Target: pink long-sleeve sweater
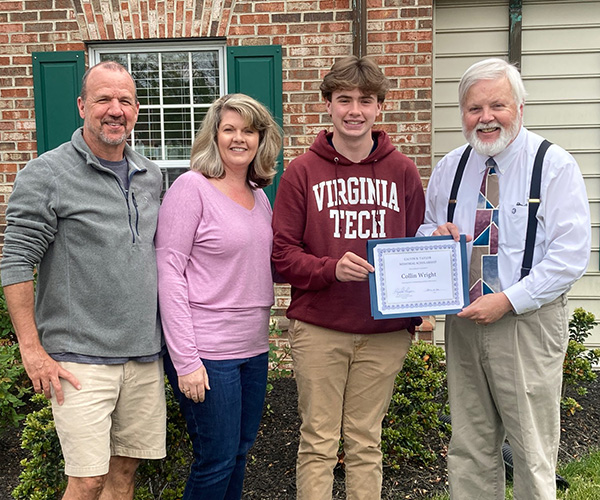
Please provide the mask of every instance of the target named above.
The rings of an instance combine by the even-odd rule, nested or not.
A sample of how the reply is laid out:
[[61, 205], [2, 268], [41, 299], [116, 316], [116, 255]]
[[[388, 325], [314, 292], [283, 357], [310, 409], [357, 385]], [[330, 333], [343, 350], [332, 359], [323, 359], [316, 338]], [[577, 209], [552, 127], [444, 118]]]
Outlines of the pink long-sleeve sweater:
[[167, 192], [160, 210], [156, 236], [159, 300], [163, 329], [171, 358], [179, 375], [190, 374], [202, 365], [202, 358], [214, 360], [235, 359], [255, 356], [268, 350], [268, 326], [270, 311], [274, 298], [270, 262], [272, 244], [271, 207], [262, 189], [254, 191], [255, 204], [253, 209], [247, 210], [223, 194], [199, 172], [189, 171], [178, 178]]

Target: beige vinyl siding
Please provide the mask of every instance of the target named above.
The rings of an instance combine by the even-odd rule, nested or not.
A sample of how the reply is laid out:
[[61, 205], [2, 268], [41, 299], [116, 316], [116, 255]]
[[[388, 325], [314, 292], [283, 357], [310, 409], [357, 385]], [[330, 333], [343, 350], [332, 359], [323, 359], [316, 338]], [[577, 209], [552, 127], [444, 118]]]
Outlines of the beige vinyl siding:
[[[523, 122], [531, 130], [560, 145], [574, 155], [583, 173], [590, 203], [592, 226], [592, 251], [590, 265], [586, 274], [573, 288], [569, 294], [569, 308], [582, 307], [600, 317], [600, 14], [600, 0], [524, 0], [522, 23], [522, 74], [528, 94]], [[465, 142], [461, 130], [457, 99], [458, 82], [465, 69], [475, 61], [488, 57], [506, 57], [508, 52], [509, 20], [509, 2], [485, 0], [474, 2], [451, 0], [438, 0], [434, 2], [433, 125], [433, 166], [447, 152]], [[436, 344], [443, 343], [443, 317], [438, 317], [435, 335]], [[588, 345], [600, 348], [600, 328], [596, 328]]]

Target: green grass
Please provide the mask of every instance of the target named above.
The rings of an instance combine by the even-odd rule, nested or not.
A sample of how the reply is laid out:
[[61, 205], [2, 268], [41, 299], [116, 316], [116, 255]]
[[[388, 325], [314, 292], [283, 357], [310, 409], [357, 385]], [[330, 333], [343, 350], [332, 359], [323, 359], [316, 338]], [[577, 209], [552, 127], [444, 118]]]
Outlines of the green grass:
[[[600, 499], [600, 450], [593, 452], [582, 458], [568, 463], [559, 467], [558, 473], [569, 482], [570, 487], [563, 491], [559, 490], [557, 496], [557, 500], [596, 500]], [[427, 496], [426, 498], [432, 500], [450, 500], [448, 495]], [[506, 496], [506, 500], [513, 500], [512, 486], [509, 482], [507, 486]]]

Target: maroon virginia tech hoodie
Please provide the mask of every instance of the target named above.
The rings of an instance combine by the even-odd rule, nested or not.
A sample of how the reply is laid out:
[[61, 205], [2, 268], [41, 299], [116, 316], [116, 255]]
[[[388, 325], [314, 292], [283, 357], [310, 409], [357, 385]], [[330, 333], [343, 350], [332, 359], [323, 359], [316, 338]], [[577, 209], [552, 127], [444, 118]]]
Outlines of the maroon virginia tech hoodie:
[[276, 269], [292, 286], [292, 300], [287, 313], [288, 317], [331, 329], [353, 333], [380, 333], [404, 329], [414, 332], [414, 326], [421, 323], [420, 318], [409, 318], [374, 320], [371, 315], [368, 282], [338, 282], [335, 276], [336, 263], [348, 250], [366, 259], [367, 239], [413, 237], [423, 220], [425, 206], [423, 186], [417, 169], [413, 162], [397, 150], [383, 131], [372, 131], [377, 146], [368, 157], [356, 164], [337, 152], [329, 142], [332, 134], [322, 130], [308, 151], [291, 162], [282, 176], [274, 205], [273, 222], [273, 261]]

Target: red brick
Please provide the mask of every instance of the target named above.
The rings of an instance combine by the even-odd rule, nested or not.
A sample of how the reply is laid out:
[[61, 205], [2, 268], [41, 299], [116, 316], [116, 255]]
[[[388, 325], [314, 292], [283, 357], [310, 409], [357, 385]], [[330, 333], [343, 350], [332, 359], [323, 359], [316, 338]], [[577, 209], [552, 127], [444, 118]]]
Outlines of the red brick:
[[29, 118], [29, 114], [28, 111], [24, 110], [17, 111], [15, 110], [11, 110], [7, 111], [3, 111], [2, 114], [2, 119], [5, 120], [24, 120]]
[[[18, 33], [22, 32], [23, 28], [23, 25], [16, 23], [14, 24], [4, 24], [0, 25], [0, 32], [5, 33]], [[1, 6], [1, 1], [0, 4]]]
[[[14, 12], [10, 13], [8, 18], [10, 23], [17, 23], [21, 22], [34, 21], [38, 20], [38, 11], [26, 11], [24, 12]], [[39, 14], [46, 13], [50, 11], [44, 11]]]
[[[0, 3], [0, 11], [22, 11], [23, 9], [23, 2], [17, 1], [3, 1], [1, 2]], [[31, 9], [32, 10], [37, 10], [35, 9]], [[30, 9], [26, 9], [26, 10], [30, 10]]]
[[318, 1], [312, 0], [302, 1], [288, 0], [287, 5], [287, 9], [291, 12], [296, 11], [294, 12], [300, 11], [304, 12], [315, 11], [320, 11], [320, 6]]
[[320, 122], [319, 115], [314, 115], [300, 114], [298, 115], [294, 115], [290, 116], [290, 124], [314, 124]]
[[398, 43], [394, 44], [388, 44], [385, 48], [387, 53], [409, 53], [415, 51], [415, 44], [409, 43]]
[[432, 31], [405, 31], [401, 33], [401, 41], [415, 41], [432, 40]]
[[271, 13], [276, 12], [285, 12], [285, 2], [281, 1], [279, 2], [254, 2], [254, 8], [256, 12], [267, 12]]
[[10, 43], [14, 45], [20, 45], [30, 43], [34, 43], [38, 41], [39, 37], [37, 33], [30, 33], [28, 34], [15, 34], [10, 36]]
[[273, 44], [283, 45], [284, 49], [286, 46], [291, 46], [300, 44], [302, 39], [301, 37], [296, 35], [295, 36], [288, 35], [284, 36], [273, 36]]
[[432, 43], [430, 42], [428, 43], [418, 43], [417, 48], [417, 52], [422, 53], [431, 53], [432, 51]]
[[395, 20], [391, 20], [384, 23], [384, 27], [385, 31], [397, 31], [402, 32], [416, 29], [416, 21], [411, 19], [412, 20], [401, 20], [397, 19]]
[[258, 35], [281, 35], [287, 33], [287, 27], [284, 25], [268, 25], [264, 26], [258, 26]]
[[368, 14], [369, 20], [390, 19], [397, 17], [397, 9], [378, 9], [376, 10], [371, 10]]
[[303, 35], [309, 33], [320, 33], [320, 28], [319, 24], [310, 24], [304, 23], [306, 24], [292, 24], [288, 26], [289, 32], [295, 34], [301, 34]]
[[398, 42], [398, 32], [394, 31], [389, 32], [376, 32], [368, 33], [367, 38], [369, 43], [375, 43]]
[[24, 142], [22, 141], [17, 144], [17, 150], [22, 151], [33, 151], [37, 149], [37, 143], [35, 142]]
[[323, 23], [321, 26], [321, 32], [328, 33], [350, 32], [350, 23], [333, 22], [331, 23]]
[[23, 88], [8, 88], [6, 89], [0, 89], [0, 95], [4, 98], [14, 98], [27, 97], [28, 93], [28, 90]]
[[278, 13], [271, 16], [271, 22], [276, 23], [286, 24], [295, 23], [299, 23], [303, 20], [301, 14], [282, 13]]
[[303, 14], [303, 22], [321, 22], [325, 23], [332, 22], [334, 19], [333, 12], [308, 12]]
[[34, 0], [32, 1], [25, 1], [24, 6], [24, 11], [35, 10], [50, 10], [54, 8], [53, 4], [53, 0]]
[[270, 22], [270, 16], [267, 14], [256, 14], [248, 15], [244, 14], [239, 16], [239, 20], [241, 24], [248, 25], [253, 24], [251, 25], [265, 24]]
[[31, 63], [32, 59], [31, 58], [31, 54], [27, 54], [26, 56], [13, 56], [12, 60], [12, 64], [16, 66], [16, 65], [20, 65], [26, 67], [26, 68], [30, 68]]
[[58, 20], [67, 19], [69, 18], [68, 13], [69, 15], [69, 12], [65, 10], [52, 10], [50, 11], [44, 11], [40, 12], [40, 20]]
[[85, 50], [85, 45], [81, 42], [72, 42], [70, 43], [57, 43], [56, 46], [56, 50], [59, 51], [78, 51]]

